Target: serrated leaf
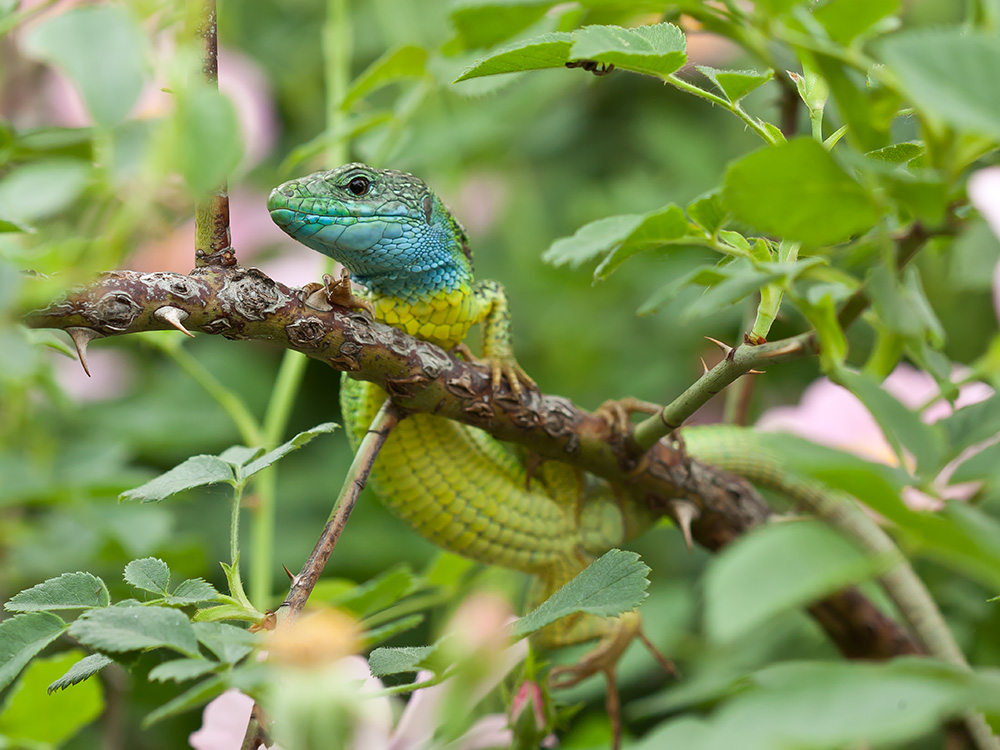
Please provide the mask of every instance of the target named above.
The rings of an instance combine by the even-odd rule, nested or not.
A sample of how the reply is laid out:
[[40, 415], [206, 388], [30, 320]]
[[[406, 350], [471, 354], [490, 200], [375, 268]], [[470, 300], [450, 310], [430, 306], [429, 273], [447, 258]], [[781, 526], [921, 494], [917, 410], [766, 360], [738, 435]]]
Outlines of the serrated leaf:
[[375, 61], [364, 71], [356, 77], [340, 105], [342, 109], [347, 110], [356, 102], [368, 94], [385, 86], [405, 79], [422, 77], [425, 73], [427, 54], [423, 48], [411, 45], [403, 45], [387, 52]]
[[572, 34], [563, 32], [553, 32], [510, 45], [486, 57], [479, 60], [457, 78], [456, 82], [484, 76], [551, 68], [562, 68], [569, 59], [569, 52], [572, 45]]
[[809, 604], [826, 594], [868, 578], [878, 570], [878, 562], [867, 556], [844, 537], [820, 522], [803, 521], [768, 525], [755, 530], [728, 546], [709, 568], [705, 580], [705, 626], [707, 637], [718, 643], [728, 643], [746, 635], [780, 613]]
[[141, 723], [142, 728], [146, 729], [158, 722], [189, 710], [197, 708], [207, 703], [225, 691], [227, 687], [226, 683], [221, 676], [214, 676], [190, 688], [185, 692], [164, 704], [146, 716]]
[[334, 431], [340, 425], [330, 422], [318, 425], [308, 430], [302, 431], [293, 438], [257, 459], [244, 466], [241, 472], [244, 480], [275, 462], [291, 451], [301, 448], [317, 436]]
[[913, 142], [903, 142], [867, 152], [864, 156], [886, 164], [896, 165], [903, 164], [919, 156], [924, 153], [925, 149], [923, 143]]
[[218, 458], [232, 466], [240, 467], [264, 452], [263, 447], [250, 447], [239, 445], [235, 445], [228, 448], [218, 455]]
[[682, 67], [687, 61], [685, 36], [679, 27], [669, 23], [661, 23], [628, 29], [616, 26], [591, 25], [574, 32], [570, 58], [575, 60], [586, 59], [614, 65], [620, 69], [664, 78]]
[[198, 577], [198, 579], [188, 579], [180, 583], [173, 592], [165, 597], [166, 603], [173, 605], [184, 605], [218, 600], [219, 592], [209, 583]]
[[134, 587], [160, 595], [166, 595], [170, 576], [169, 568], [165, 562], [157, 558], [151, 557], [130, 561], [124, 569], [124, 580]]
[[49, 579], [31, 588], [17, 594], [4, 605], [6, 610], [19, 612], [73, 609], [84, 609], [109, 606], [110, 601], [109, 592], [101, 579], [89, 573], [84, 572], [64, 573], [57, 578]]
[[574, 268], [610, 250], [625, 240], [639, 225], [644, 218], [644, 214], [628, 214], [603, 218], [589, 223], [580, 228], [570, 237], [559, 238], [542, 255], [542, 260], [556, 266], [567, 264]]
[[912, 30], [893, 35], [877, 46], [882, 58], [917, 108], [962, 131], [978, 133], [1000, 139], [1000, 89], [995, 84], [1000, 71], [1000, 47], [994, 34], [954, 26], [941, 28]]
[[69, 628], [61, 618], [46, 612], [34, 612], [23, 614], [19, 614], [0, 622], [0, 690], [11, 683], [25, 665], [39, 652]]
[[522, 637], [538, 630], [565, 616], [581, 612], [603, 617], [610, 617], [635, 609], [646, 597], [648, 568], [635, 552], [612, 549], [591, 564], [534, 610], [518, 620], [514, 625], [513, 632], [516, 637]]
[[184, 491], [203, 486], [220, 483], [235, 484], [236, 479], [231, 466], [226, 462], [215, 456], [199, 455], [190, 458], [179, 465], [139, 487], [125, 492], [119, 496], [121, 500], [137, 500], [141, 502], [157, 502]]
[[211, 672], [221, 665], [217, 662], [213, 662], [203, 658], [179, 658], [159, 664], [149, 672], [148, 679], [152, 681], [163, 682], [167, 681], [182, 682], [198, 678]]
[[761, 230], [791, 241], [799, 241], [809, 245], [831, 245], [847, 240], [853, 235], [867, 231], [878, 220], [878, 211], [871, 194], [842, 169], [825, 149], [811, 138], [804, 137], [754, 152], [732, 163], [726, 171], [723, 188], [723, 200], [736, 217]]
[[186, 656], [198, 656], [198, 644], [192, 625], [186, 616], [178, 610], [162, 607], [115, 607], [87, 611], [70, 626], [70, 634], [85, 644], [95, 649], [115, 653], [162, 647], [170, 648]]
[[101, 653], [94, 653], [84, 657], [74, 664], [58, 679], [52, 682], [47, 688], [47, 692], [51, 693], [79, 683], [91, 677], [107, 666], [114, 662], [111, 658]]
[[695, 240], [704, 240], [703, 236], [693, 230], [684, 213], [678, 206], [671, 204], [663, 209], [657, 210], [644, 215], [642, 220], [617, 247], [610, 252], [594, 271], [594, 281], [604, 280], [625, 261], [637, 254], [669, 244], [681, 244]]
[[223, 662], [230, 664], [234, 664], [248, 655], [259, 641], [258, 637], [244, 629], [228, 624], [216, 622], [194, 622], [193, 626], [197, 639]]
[[773, 71], [769, 70], [764, 73], [750, 70], [722, 70], [707, 66], [700, 65], [695, 67], [704, 75], [711, 80], [731, 103], [735, 103], [757, 88], [771, 80], [773, 76]]
[[436, 645], [418, 647], [382, 648], [375, 649], [369, 656], [369, 668], [373, 677], [382, 677], [390, 675], [416, 672], [426, 666], [425, 662], [433, 654], [437, 647]]

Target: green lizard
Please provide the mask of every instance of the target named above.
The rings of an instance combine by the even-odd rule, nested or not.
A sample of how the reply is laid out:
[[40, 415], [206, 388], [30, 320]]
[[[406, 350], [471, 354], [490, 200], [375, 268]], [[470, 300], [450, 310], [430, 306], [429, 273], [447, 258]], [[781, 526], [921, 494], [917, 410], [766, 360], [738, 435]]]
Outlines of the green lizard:
[[[440, 547], [481, 562], [523, 571], [537, 577], [536, 596], [542, 600], [577, 574], [596, 556], [645, 530], [655, 518], [624, 494], [584, 485], [575, 470], [549, 461], [530, 476], [521, 459], [483, 431], [432, 415], [416, 414], [402, 421], [388, 438], [373, 468], [371, 482], [386, 505], [425, 537]], [[366, 289], [363, 303], [376, 319], [450, 350], [458, 347], [476, 322], [482, 326], [482, 355], [491, 368], [495, 393], [505, 379], [515, 395], [534, 384], [518, 365], [512, 351], [510, 315], [502, 286], [492, 281], [475, 281], [466, 233], [437, 196], [418, 178], [401, 172], [350, 164], [287, 182], [272, 191], [267, 204], [273, 221], [296, 240], [343, 263], [352, 278]], [[929, 652], [954, 662], [965, 663], [931, 598], [888, 537], [847, 498], [834, 496], [815, 482], [785, 474], [779, 457], [769, 454], [747, 430], [729, 427], [699, 427], [683, 431], [689, 455], [779, 492], [843, 529], [875, 554], [890, 555], [896, 563], [882, 577], [883, 583]], [[639, 630], [635, 615], [609, 620], [588, 616], [557, 622], [539, 634], [543, 645], [554, 646], [603, 638], [593, 655], [569, 673], [571, 681], [601, 670], [611, 679], [614, 661]], [[343, 415], [350, 441], [355, 448], [387, 395], [378, 386], [344, 376], [341, 391]]]

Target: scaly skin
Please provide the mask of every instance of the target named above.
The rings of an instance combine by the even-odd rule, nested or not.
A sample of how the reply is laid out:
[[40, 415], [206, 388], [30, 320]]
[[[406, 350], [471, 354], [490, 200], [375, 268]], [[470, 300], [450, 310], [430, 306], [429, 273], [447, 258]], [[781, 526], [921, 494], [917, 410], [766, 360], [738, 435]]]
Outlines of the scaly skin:
[[[619, 503], [607, 488], [585, 491], [575, 472], [561, 465], [547, 462], [528, 484], [523, 463], [507, 448], [480, 430], [430, 415], [414, 415], [401, 422], [385, 444], [372, 472], [373, 484], [387, 506], [437, 546], [482, 562], [528, 572], [538, 577], [537, 595], [543, 599], [581, 570], [595, 557], [641, 531], [653, 520], [626, 497]], [[513, 358], [509, 315], [503, 289], [494, 282], [475, 282], [465, 231], [421, 180], [404, 173], [351, 164], [286, 183], [273, 191], [267, 205], [275, 222], [295, 239], [342, 262], [354, 280], [366, 287], [377, 319], [448, 349], [460, 344], [473, 324], [482, 323], [484, 356], [515, 389], [525, 377]], [[786, 495], [861, 542], [868, 550], [896, 561], [881, 580], [929, 651], [956, 664], [965, 662], [928, 593], [888, 537], [847, 498], [835, 495], [815, 482], [786, 474], [779, 458], [762, 449], [751, 431], [731, 427], [686, 428], [683, 434], [690, 455]], [[356, 447], [386, 395], [378, 386], [344, 377], [341, 399], [348, 435]], [[635, 620], [612, 624], [591, 617], [549, 628], [541, 640], [557, 645], [635, 629]]]
[[[528, 483], [525, 467], [516, 455], [483, 431], [438, 417], [417, 414], [401, 422], [386, 441], [371, 473], [371, 482], [386, 506], [437, 546], [481, 562], [524, 571], [540, 578], [537, 596], [543, 599], [583, 569], [596, 555], [622, 543], [638, 523], [632, 507], [625, 515], [608, 490], [586, 490], [576, 472], [560, 464], [545, 463]], [[512, 355], [510, 320], [502, 286], [492, 281], [475, 282], [465, 232], [439, 199], [419, 179], [404, 173], [351, 164], [285, 183], [273, 191], [267, 205], [275, 222], [293, 238], [343, 263], [355, 281], [365, 285], [377, 319], [448, 349], [460, 344], [473, 324], [482, 324], [482, 354], [513, 384], [525, 380]], [[348, 436], [355, 449], [387, 394], [373, 384], [343, 377], [341, 391], [342, 410]], [[545, 640], [565, 642], [601, 636], [600, 621], [580, 621], [550, 630]]]

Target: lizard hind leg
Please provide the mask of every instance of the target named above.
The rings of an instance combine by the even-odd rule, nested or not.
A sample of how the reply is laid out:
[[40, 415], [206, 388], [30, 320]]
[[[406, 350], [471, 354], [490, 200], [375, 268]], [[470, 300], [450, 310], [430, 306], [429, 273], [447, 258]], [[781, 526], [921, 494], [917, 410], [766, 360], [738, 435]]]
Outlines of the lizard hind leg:
[[543, 648], [556, 648], [599, 639], [596, 645], [579, 659], [576, 664], [552, 668], [550, 675], [550, 684], [553, 689], [569, 688], [596, 674], [603, 674], [606, 684], [606, 696], [605, 705], [611, 726], [614, 750], [620, 747], [622, 728], [620, 704], [616, 678], [616, 667], [626, 649], [636, 639], [640, 640], [651, 652], [666, 672], [676, 678], [677, 672], [674, 666], [649, 640], [642, 631], [641, 618], [637, 611], [633, 610], [613, 618], [604, 618], [587, 614], [581, 614], [562, 619], [533, 635], [533, 643]]

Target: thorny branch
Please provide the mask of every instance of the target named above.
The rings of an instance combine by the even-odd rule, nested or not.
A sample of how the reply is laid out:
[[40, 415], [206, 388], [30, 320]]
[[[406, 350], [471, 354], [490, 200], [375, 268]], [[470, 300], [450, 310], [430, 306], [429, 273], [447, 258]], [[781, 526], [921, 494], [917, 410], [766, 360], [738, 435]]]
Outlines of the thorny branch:
[[[521, 401], [504, 389], [494, 396], [488, 368], [456, 359], [439, 348], [360, 314], [328, 305], [321, 291], [311, 295], [274, 281], [257, 269], [220, 264], [196, 268], [190, 275], [118, 271], [106, 274], [89, 287], [72, 290], [65, 299], [27, 316], [32, 327], [60, 328], [71, 333], [84, 359], [88, 343], [96, 339], [142, 331], [175, 328], [217, 335], [234, 340], [265, 340], [294, 350], [384, 388], [401, 413], [432, 413], [483, 429], [499, 439], [518, 443], [545, 458], [563, 461], [619, 485], [655, 514], [673, 516], [703, 546], [716, 551], [768, 518], [769, 510], [751, 484], [689, 458], [680, 447], [659, 439], [640, 457], [630, 450], [631, 442], [603, 417], [580, 409], [566, 398], [531, 392]], [[813, 606], [810, 610], [846, 655], [874, 658], [921, 651], [909, 635], [858, 592], [850, 588]], [[765, 345], [775, 358], [801, 356], [800, 338]], [[697, 509], [697, 514], [678, 514], [678, 499]]]
[[377, 456], [389, 435], [399, 421], [402, 415], [390, 399], [386, 400], [373, 420], [355, 455], [343, 485], [322, 533], [313, 550], [299, 574], [293, 577], [289, 592], [282, 605], [289, 621], [295, 618], [303, 608], [343, 531], [358, 498], [366, 483]]

